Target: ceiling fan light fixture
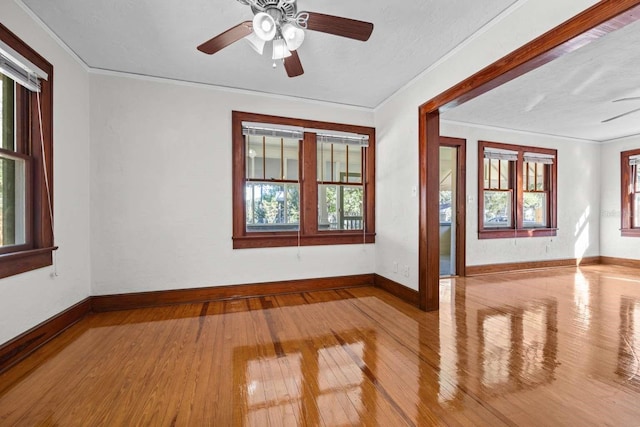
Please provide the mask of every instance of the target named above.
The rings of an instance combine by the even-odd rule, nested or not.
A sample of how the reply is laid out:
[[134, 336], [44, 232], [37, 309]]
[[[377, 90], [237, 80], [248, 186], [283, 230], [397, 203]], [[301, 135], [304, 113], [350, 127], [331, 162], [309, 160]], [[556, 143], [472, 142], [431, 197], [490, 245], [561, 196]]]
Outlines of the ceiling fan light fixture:
[[287, 22], [282, 28], [282, 35], [284, 39], [287, 46], [288, 50], [293, 51], [298, 49], [302, 44], [304, 40], [305, 36], [305, 32], [301, 29]]
[[254, 15], [253, 22], [253, 30], [256, 35], [261, 39], [265, 41], [273, 40], [276, 34], [277, 28], [274, 18], [270, 15], [264, 12], [260, 12]]
[[242, 22], [197, 46], [198, 51], [211, 55], [244, 38], [256, 52], [263, 55], [265, 42], [271, 42], [273, 67], [277, 67], [277, 59], [282, 61], [288, 77], [297, 77], [305, 73], [297, 51], [304, 42], [306, 30], [315, 31], [361, 41], [367, 41], [371, 35], [374, 27], [373, 23], [337, 16], [313, 12], [298, 12], [297, 0], [237, 0], [241, 5], [249, 6], [254, 18]]
[[264, 47], [266, 42], [255, 34], [253, 31], [252, 33], [245, 37], [245, 39], [250, 46], [259, 54], [262, 55], [264, 50]]
[[285, 40], [281, 38], [273, 40], [273, 48], [272, 59], [275, 60], [283, 59], [291, 56], [291, 52], [287, 48]]

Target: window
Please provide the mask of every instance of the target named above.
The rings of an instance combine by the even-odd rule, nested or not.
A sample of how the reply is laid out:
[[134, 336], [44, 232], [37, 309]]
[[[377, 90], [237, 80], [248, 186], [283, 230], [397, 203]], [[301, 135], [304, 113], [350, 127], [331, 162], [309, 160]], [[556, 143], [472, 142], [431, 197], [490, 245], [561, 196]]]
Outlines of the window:
[[279, 137], [265, 134], [254, 127], [245, 129], [246, 157], [245, 167], [246, 171], [245, 194], [246, 210], [246, 230], [256, 232], [298, 230], [300, 215], [299, 151], [300, 147], [299, 139], [283, 136]]
[[556, 236], [556, 177], [557, 173], [556, 150], [479, 141], [479, 238], [496, 238], [542, 236]]
[[363, 186], [364, 166], [363, 157], [365, 153], [365, 149], [359, 140], [342, 140], [321, 135], [316, 141], [317, 151], [316, 161], [317, 165], [318, 205], [318, 230], [363, 230], [364, 185]]
[[622, 236], [636, 236], [640, 237], [640, 149], [626, 151], [621, 153], [622, 203], [622, 221], [621, 232]]
[[233, 111], [233, 248], [243, 248], [368, 243], [373, 243], [375, 236], [375, 178], [374, 174], [375, 154], [375, 133], [374, 128], [262, 115]]
[[53, 214], [51, 194], [53, 190], [52, 161], [52, 81], [53, 67], [0, 23], [0, 120], [2, 127], [0, 138], [0, 278], [51, 265], [53, 245]]

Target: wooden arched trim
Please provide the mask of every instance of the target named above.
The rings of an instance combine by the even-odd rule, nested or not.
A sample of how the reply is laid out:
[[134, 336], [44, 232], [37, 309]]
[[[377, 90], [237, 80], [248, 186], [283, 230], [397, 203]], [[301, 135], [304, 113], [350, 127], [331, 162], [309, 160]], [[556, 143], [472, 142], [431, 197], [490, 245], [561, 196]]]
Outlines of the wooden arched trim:
[[420, 191], [419, 214], [419, 282], [420, 308], [429, 311], [439, 309], [439, 251], [438, 218], [439, 118], [440, 113], [459, 105], [560, 57], [576, 50], [612, 32], [640, 19], [640, 0], [603, 0], [595, 5], [490, 65], [426, 102], [419, 109], [419, 165]]

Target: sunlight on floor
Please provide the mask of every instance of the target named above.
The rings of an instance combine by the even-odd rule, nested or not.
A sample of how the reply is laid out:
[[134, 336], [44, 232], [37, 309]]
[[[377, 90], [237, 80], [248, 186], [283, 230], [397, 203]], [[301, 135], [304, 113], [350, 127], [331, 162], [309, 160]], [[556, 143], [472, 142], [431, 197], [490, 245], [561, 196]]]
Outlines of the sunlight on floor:
[[576, 238], [574, 247], [574, 251], [575, 257], [579, 260], [583, 258], [589, 248], [590, 244], [589, 235], [590, 229], [589, 225], [590, 211], [590, 206], [588, 206], [576, 225], [576, 230], [574, 235]]

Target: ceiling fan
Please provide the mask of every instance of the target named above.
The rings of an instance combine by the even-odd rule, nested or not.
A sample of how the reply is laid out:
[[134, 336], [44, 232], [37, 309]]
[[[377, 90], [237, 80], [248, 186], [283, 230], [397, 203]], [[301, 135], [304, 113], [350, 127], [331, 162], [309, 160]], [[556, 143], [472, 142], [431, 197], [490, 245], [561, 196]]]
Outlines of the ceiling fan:
[[367, 42], [373, 30], [373, 24], [367, 22], [313, 12], [297, 12], [296, 0], [236, 0], [241, 4], [250, 6], [254, 16], [253, 21], [245, 21], [199, 45], [197, 49], [206, 54], [213, 54], [243, 38], [247, 40], [257, 53], [262, 54], [266, 43], [272, 41], [272, 58], [276, 67], [275, 60], [283, 60], [285, 69], [289, 77], [301, 76], [304, 72], [297, 50], [305, 39], [304, 29], [311, 30]]
[[[638, 112], [640, 111], [640, 107], [632, 110], [618, 115], [607, 119], [602, 121], [601, 123], [606, 123], [623, 117], [633, 113]], [[616, 102], [631, 101], [640, 100], [640, 97], [625, 97], [627, 98], [622, 98], [614, 100], [611, 102]]]

